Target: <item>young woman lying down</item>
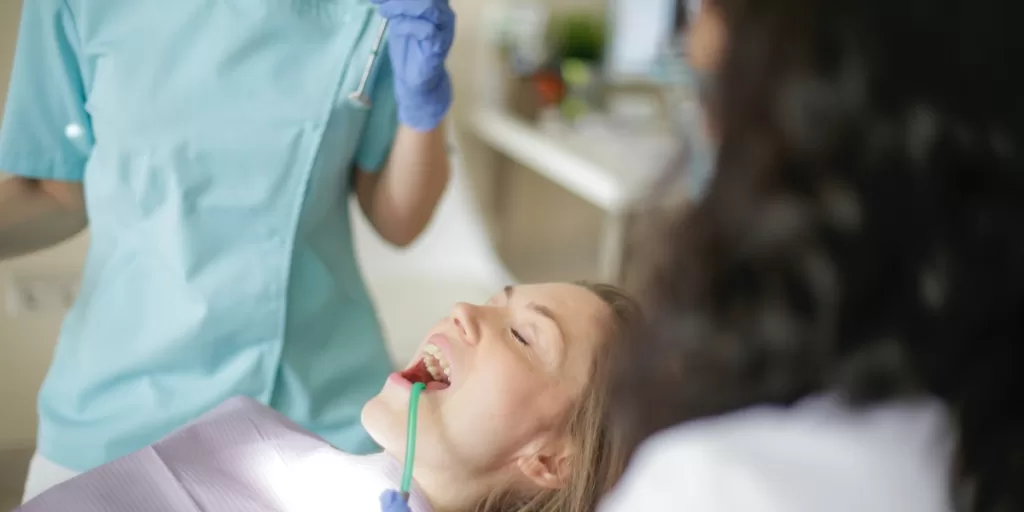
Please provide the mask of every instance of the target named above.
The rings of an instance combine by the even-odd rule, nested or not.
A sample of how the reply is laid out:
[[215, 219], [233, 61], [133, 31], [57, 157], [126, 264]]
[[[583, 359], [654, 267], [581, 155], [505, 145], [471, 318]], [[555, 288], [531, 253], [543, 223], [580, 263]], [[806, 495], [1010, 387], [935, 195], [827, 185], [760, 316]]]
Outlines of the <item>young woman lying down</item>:
[[597, 392], [613, 345], [626, 327], [639, 317], [634, 303], [615, 288], [601, 285], [545, 284], [509, 287], [483, 305], [460, 304], [428, 333], [407, 370], [393, 374], [363, 410], [363, 425], [384, 451], [376, 456], [356, 456], [343, 453], [264, 406], [247, 398], [235, 398], [148, 448], [74, 478], [22, 506], [20, 512], [277, 512], [379, 512], [382, 492], [399, 487], [405, 448], [407, 412], [412, 381], [429, 381], [420, 401], [414, 484], [409, 502], [412, 512], [483, 511], [534, 511], [589, 512], [621, 473], [625, 462], [619, 443], [604, 429], [605, 397]]

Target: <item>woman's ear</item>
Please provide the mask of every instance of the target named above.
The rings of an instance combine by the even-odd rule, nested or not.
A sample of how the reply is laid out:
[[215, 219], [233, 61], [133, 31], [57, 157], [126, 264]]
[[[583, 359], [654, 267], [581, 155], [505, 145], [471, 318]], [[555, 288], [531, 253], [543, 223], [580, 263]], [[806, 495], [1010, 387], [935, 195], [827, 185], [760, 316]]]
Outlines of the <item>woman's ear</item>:
[[537, 451], [531, 455], [521, 457], [518, 461], [519, 468], [528, 481], [539, 487], [546, 489], [561, 489], [568, 485], [571, 474], [571, 464], [572, 448], [568, 440], [563, 440]]

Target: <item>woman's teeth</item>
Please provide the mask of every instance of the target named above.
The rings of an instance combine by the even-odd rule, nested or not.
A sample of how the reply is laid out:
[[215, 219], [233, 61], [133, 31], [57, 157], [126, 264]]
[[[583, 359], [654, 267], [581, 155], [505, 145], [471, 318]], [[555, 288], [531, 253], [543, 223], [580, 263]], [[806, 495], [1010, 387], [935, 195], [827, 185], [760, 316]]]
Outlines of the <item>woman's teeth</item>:
[[450, 378], [450, 364], [445, 357], [442, 351], [435, 345], [428, 343], [424, 349], [425, 354], [424, 358], [424, 362], [431, 375], [435, 380], [440, 381], [448, 382]]

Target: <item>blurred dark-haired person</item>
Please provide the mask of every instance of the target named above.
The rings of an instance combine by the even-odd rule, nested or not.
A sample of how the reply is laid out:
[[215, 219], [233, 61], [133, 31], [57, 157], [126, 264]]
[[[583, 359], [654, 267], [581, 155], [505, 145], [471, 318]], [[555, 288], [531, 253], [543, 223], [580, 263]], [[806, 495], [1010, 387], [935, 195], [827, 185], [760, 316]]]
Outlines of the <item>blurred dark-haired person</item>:
[[618, 370], [609, 383], [616, 423], [636, 450], [627, 473], [600, 512], [655, 510], [774, 512], [1004, 512], [1024, 510], [1024, 209], [1024, 77], [1013, 63], [1024, 63], [1024, 4], [1018, 0], [721, 0], [726, 35], [713, 95], [719, 147], [710, 186], [698, 206], [668, 223], [645, 253], [653, 255], [641, 286], [648, 324], [616, 359]]

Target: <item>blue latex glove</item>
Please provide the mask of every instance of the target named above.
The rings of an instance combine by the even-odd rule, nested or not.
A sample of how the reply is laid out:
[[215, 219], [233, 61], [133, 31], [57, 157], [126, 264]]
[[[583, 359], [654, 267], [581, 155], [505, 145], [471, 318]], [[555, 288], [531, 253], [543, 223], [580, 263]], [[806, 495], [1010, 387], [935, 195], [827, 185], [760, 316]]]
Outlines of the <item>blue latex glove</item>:
[[452, 84], [444, 63], [454, 40], [456, 17], [447, 0], [370, 0], [377, 8], [380, 15], [389, 21], [388, 38], [389, 55], [393, 66], [399, 120], [404, 124], [420, 131], [430, 131], [441, 123], [452, 104]]
[[383, 493], [380, 498], [382, 512], [411, 512], [411, 510], [406, 502], [402, 498], [398, 491], [389, 490]]

